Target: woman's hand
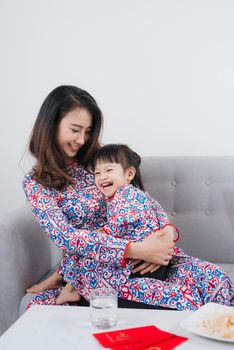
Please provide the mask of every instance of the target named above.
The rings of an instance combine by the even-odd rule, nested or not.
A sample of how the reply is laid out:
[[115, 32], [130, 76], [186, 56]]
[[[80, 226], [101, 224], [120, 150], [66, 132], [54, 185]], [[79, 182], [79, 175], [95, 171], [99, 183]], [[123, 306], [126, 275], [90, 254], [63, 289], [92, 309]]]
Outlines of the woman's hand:
[[158, 237], [161, 241], [171, 243], [169, 242], [174, 242], [175, 237], [174, 236], [174, 231], [173, 227], [169, 226], [167, 226], [161, 230], [158, 230], [157, 233], [158, 233]]
[[[148, 272], [152, 273], [156, 271], [156, 270], [161, 266], [153, 263], [145, 262], [141, 260], [138, 259], [133, 261], [133, 265], [137, 267], [135, 267], [132, 271], [133, 273], [140, 272], [141, 275], [143, 275]], [[141, 264], [138, 263], [142, 262], [141, 263]], [[135, 265], [139, 265], [137, 266]]]
[[147, 237], [141, 242], [130, 242], [130, 243], [126, 252], [125, 257], [126, 258], [139, 259], [152, 264], [167, 266], [172, 258], [172, 256], [175, 244], [173, 241], [169, 241], [163, 236], [167, 234], [162, 231], [158, 231], [160, 232], [155, 232], [151, 234]]

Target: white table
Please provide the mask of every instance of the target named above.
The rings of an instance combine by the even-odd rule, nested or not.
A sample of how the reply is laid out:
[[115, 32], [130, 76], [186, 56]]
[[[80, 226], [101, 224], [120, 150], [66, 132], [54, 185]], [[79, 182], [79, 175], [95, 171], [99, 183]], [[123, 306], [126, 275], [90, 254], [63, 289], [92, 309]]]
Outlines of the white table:
[[[73, 350], [97, 350], [103, 349], [91, 334], [99, 331], [90, 325], [89, 318], [89, 307], [45, 306], [34, 306], [29, 310], [10, 327], [0, 338], [0, 350], [13, 350], [17, 349], [32, 350], [62, 350], [66, 349]], [[191, 333], [179, 326], [180, 321], [189, 315], [190, 312], [154, 310], [128, 309], [118, 309], [118, 326], [109, 330], [113, 330], [148, 325], [154, 325], [164, 330], [189, 338], [189, 340], [178, 346], [176, 349], [181, 350], [198, 350], [234, 349], [234, 344], [210, 340]]]

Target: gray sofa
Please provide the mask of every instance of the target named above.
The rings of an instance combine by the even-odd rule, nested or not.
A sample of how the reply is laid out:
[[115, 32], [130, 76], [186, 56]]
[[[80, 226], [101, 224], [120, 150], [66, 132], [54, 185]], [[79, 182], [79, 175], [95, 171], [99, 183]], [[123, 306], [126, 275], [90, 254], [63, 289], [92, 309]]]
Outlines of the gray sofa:
[[[183, 248], [191, 255], [206, 259], [221, 265], [234, 282], [234, 157], [144, 157], [142, 163], [142, 174], [147, 191], [159, 201], [167, 212], [172, 222], [180, 228], [181, 238], [177, 245]], [[33, 218], [30, 208], [26, 206], [0, 218], [0, 263], [1, 267], [0, 290], [0, 335], [25, 311], [26, 305], [31, 296], [25, 294], [25, 288], [44, 278], [54, 270], [61, 259], [63, 255], [54, 244], [50, 242]]]

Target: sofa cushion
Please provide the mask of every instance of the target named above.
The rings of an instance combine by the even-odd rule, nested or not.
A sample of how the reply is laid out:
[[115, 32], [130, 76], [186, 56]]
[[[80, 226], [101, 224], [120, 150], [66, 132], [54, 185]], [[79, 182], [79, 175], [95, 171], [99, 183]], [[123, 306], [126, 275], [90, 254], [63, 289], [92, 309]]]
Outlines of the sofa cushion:
[[233, 203], [234, 193], [234, 157], [144, 157], [141, 166], [143, 179], [146, 189], [163, 207], [168, 214], [171, 220], [179, 229], [181, 233], [181, 237], [177, 245], [184, 249], [189, 255], [196, 256], [212, 262], [225, 263], [234, 263], [234, 207]]

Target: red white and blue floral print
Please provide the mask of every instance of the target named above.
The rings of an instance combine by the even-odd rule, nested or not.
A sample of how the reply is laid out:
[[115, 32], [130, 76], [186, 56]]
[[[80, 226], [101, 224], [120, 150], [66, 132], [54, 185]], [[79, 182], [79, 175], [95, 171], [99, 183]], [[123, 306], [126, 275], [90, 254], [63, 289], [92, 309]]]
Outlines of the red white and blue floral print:
[[[60, 269], [65, 281], [73, 285], [79, 293], [89, 300], [90, 290], [103, 286], [110, 285], [118, 291], [119, 297], [130, 300], [182, 310], [194, 310], [206, 303], [211, 301], [234, 306], [234, 286], [223, 270], [215, 265], [187, 255], [180, 248], [175, 248], [173, 257], [168, 275], [165, 281], [161, 281], [150, 278], [129, 278], [132, 268], [130, 260], [124, 260], [124, 254], [129, 240], [141, 240], [153, 230], [160, 229], [168, 222], [167, 216], [161, 207], [152, 197], [130, 185], [118, 190], [114, 198], [106, 203], [103, 196], [94, 185], [94, 178], [91, 172], [75, 163], [69, 167], [69, 171], [74, 180], [74, 185], [67, 187], [60, 191], [46, 188], [36, 182], [32, 177], [32, 173], [25, 176], [23, 186], [29, 203], [37, 220], [43, 229], [60, 249], [65, 253]], [[56, 298], [59, 292], [57, 289], [40, 292], [34, 299], [32, 304], [55, 304]], [[109, 227], [109, 235], [94, 231], [104, 225]]]
[[136, 241], [141, 241], [152, 232], [163, 228], [169, 221], [165, 212], [159, 203], [154, 199], [144, 192], [131, 185], [127, 185], [118, 189], [113, 197], [107, 200], [107, 220], [110, 234], [115, 237]]

